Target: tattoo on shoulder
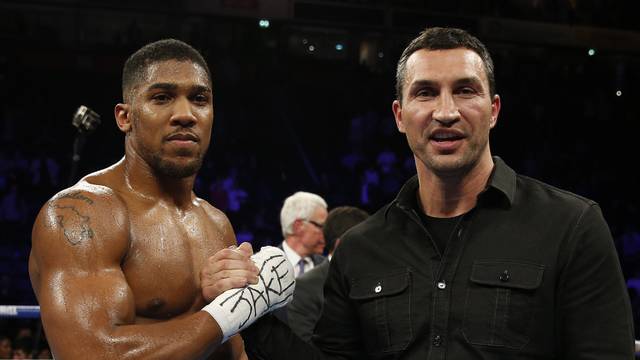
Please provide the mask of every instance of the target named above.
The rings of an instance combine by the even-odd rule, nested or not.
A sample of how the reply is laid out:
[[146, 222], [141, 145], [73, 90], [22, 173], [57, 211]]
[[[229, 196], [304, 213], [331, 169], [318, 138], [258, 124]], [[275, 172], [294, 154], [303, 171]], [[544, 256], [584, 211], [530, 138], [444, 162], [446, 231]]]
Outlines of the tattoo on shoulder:
[[94, 233], [90, 223], [90, 217], [82, 214], [74, 206], [53, 204], [50, 206], [55, 208], [56, 218], [57, 225], [61, 228], [66, 239], [71, 245], [77, 245], [85, 241], [94, 237]]
[[74, 192], [67, 194], [61, 196], [60, 199], [66, 198], [67, 199], [74, 199], [83, 201], [90, 205], [94, 204], [93, 203], [93, 200], [89, 198], [84, 195], [79, 191], [75, 192]]

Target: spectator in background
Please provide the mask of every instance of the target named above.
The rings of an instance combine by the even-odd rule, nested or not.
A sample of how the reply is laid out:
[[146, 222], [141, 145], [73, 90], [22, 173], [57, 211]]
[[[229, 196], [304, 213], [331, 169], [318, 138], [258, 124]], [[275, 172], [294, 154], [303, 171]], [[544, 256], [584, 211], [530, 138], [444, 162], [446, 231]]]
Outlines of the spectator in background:
[[50, 349], [47, 347], [43, 347], [38, 351], [36, 359], [52, 359], [52, 355]]
[[0, 198], [0, 221], [2, 221], [18, 225], [26, 222], [28, 207], [24, 197], [23, 184], [15, 174], [11, 174], [9, 177], [8, 185], [8, 190], [6, 194]]
[[0, 359], [7, 359], [11, 357], [12, 355], [12, 344], [11, 340], [8, 336], [4, 335], [0, 335]]
[[310, 340], [316, 323], [322, 312], [322, 305], [324, 300], [323, 291], [323, 286], [329, 271], [329, 262], [344, 233], [367, 218], [369, 214], [361, 209], [349, 206], [343, 206], [332, 209], [328, 214], [323, 231], [328, 255], [328, 261], [322, 263], [313, 269], [300, 276], [297, 281], [293, 299], [287, 307], [289, 324], [292, 330], [305, 341]]
[[14, 342], [12, 357], [12, 359], [32, 359], [32, 347], [33, 341], [31, 337], [18, 337]]
[[15, 339], [16, 341], [25, 338], [31, 339], [33, 336], [33, 331], [30, 326], [22, 326], [18, 328]]
[[319, 195], [307, 192], [297, 192], [286, 198], [280, 213], [280, 219], [282, 231], [284, 238], [283, 242], [278, 246], [284, 250], [288, 259], [294, 267], [294, 272], [296, 278], [305, 272], [310, 270], [326, 260], [322, 255], [325, 244], [323, 233], [323, 226], [328, 214], [326, 201]]

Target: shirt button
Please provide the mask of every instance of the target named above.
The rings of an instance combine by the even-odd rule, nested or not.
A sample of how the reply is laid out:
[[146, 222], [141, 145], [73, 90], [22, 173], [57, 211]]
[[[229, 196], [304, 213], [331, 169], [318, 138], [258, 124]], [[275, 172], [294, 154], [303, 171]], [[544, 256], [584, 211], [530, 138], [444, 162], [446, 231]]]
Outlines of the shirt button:
[[446, 284], [444, 280], [437, 283], [437, 285], [438, 289], [442, 290], [446, 288]]
[[434, 336], [434, 337], [432, 342], [435, 347], [437, 347], [441, 346], [442, 342], [442, 337], [439, 335]]
[[381, 285], [379, 284], [374, 288], [374, 292], [376, 293], [380, 293], [382, 289]]
[[499, 276], [499, 280], [503, 282], [508, 282], [510, 279], [510, 275], [508, 271], [509, 270], [504, 270], [504, 272]]

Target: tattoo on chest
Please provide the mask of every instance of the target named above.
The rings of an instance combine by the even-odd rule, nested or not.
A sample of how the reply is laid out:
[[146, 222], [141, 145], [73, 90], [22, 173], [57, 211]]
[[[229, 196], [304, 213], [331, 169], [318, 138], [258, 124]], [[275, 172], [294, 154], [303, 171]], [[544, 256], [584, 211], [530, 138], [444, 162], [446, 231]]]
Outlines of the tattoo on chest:
[[[56, 218], [57, 224], [62, 230], [66, 240], [72, 245], [76, 245], [94, 237], [94, 233], [90, 223], [90, 217], [84, 215], [77, 210], [75, 206], [69, 205], [62, 205], [54, 204], [50, 206], [55, 208]], [[92, 201], [87, 198], [86, 200]]]

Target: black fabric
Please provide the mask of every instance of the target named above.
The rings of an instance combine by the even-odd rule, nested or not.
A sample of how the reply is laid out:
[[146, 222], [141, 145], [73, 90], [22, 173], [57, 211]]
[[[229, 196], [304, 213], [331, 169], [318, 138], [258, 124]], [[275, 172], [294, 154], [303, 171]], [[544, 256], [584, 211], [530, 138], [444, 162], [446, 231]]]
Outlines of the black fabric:
[[417, 206], [415, 210], [424, 226], [427, 230], [439, 250], [440, 254], [444, 253], [448, 242], [451, 238], [458, 224], [464, 215], [448, 218], [439, 218], [428, 216]]
[[415, 177], [407, 182], [395, 200], [347, 233], [332, 259], [324, 290], [324, 309], [313, 336], [313, 346], [297, 338], [281, 323], [252, 327], [245, 340], [250, 353], [257, 349], [265, 359], [482, 359], [486, 360], [509, 359], [627, 360], [633, 358], [633, 325], [628, 295], [610, 232], [597, 204], [592, 201], [523, 176], [517, 175], [497, 157], [495, 170], [485, 191], [479, 195], [476, 207], [462, 219], [444, 254], [438, 253], [431, 243], [413, 205], [419, 183]]

